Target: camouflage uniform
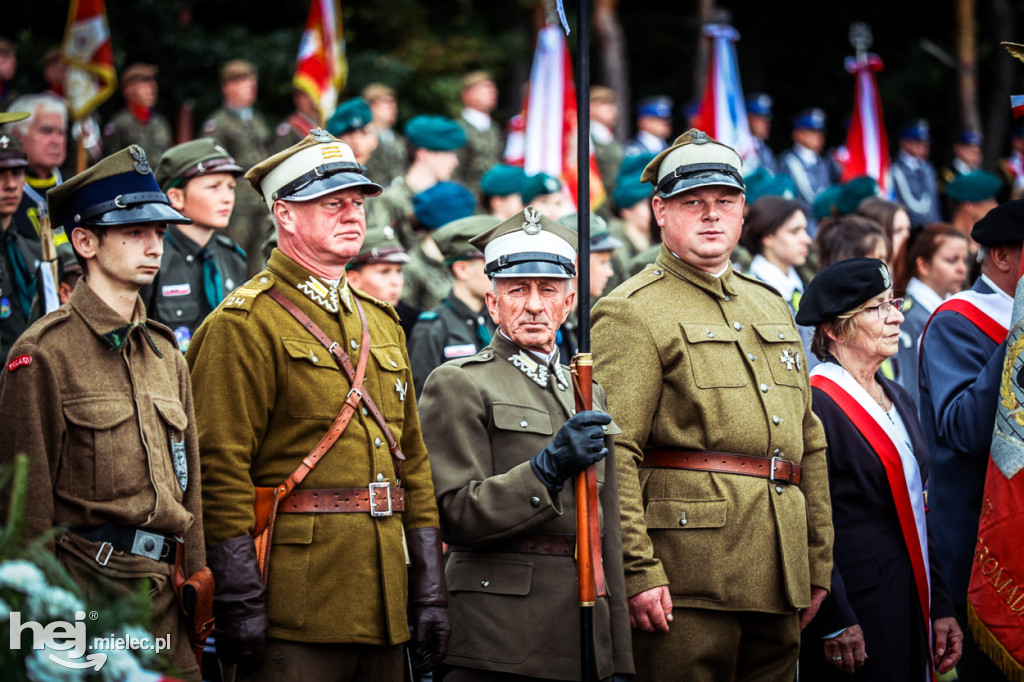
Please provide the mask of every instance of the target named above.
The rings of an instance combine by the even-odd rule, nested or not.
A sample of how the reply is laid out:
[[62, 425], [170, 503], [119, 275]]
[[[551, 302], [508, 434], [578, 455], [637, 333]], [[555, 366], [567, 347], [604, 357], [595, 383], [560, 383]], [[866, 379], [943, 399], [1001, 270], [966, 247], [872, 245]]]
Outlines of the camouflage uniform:
[[482, 131], [473, 125], [460, 115], [457, 121], [467, 134], [467, 142], [457, 152], [459, 163], [453, 179], [475, 191], [479, 189], [479, 183], [483, 174], [493, 166], [501, 161], [503, 150], [503, 137], [500, 126], [492, 120], [488, 130]]

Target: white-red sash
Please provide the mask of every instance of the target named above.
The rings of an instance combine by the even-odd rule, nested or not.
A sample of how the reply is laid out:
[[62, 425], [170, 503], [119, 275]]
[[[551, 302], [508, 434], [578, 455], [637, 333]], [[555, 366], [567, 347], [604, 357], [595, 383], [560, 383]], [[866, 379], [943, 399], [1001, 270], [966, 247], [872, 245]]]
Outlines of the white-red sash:
[[[810, 373], [810, 385], [823, 391], [835, 402], [866, 440], [883, 464], [896, 507], [901, 529], [910, 557], [930, 651], [932, 647], [930, 608], [930, 572], [928, 566], [928, 542], [922, 479], [918, 463], [909, 447], [898, 434], [895, 426], [878, 404], [857, 381], [840, 366], [830, 361], [815, 366]], [[929, 656], [929, 679], [931, 679], [931, 656]]]
[[[973, 290], [966, 290], [946, 300], [933, 312], [921, 333], [921, 341], [935, 315], [940, 312], [949, 311], [961, 314], [997, 344], [1002, 343], [1008, 332], [1008, 327], [1012, 313], [1013, 302], [996, 293], [990, 294], [983, 294]], [[919, 342], [919, 353], [922, 346]]]

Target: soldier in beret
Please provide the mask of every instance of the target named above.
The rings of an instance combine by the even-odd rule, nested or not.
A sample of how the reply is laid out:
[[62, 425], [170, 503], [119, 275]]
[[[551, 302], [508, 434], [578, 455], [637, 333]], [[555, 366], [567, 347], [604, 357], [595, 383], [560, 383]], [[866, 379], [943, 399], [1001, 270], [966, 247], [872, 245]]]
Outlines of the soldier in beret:
[[121, 90], [125, 103], [125, 108], [115, 114], [103, 129], [103, 154], [109, 155], [132, 144], [137, 144], [143, 148], [150, 159], [158, 159], [173, 143], [171, 126], [165, 117], [155, 110], [158, 92], [157, 79], [158, 67], [150, 64], [135, 63], [128, 66], [120, 76]]
[[486, 295], [486, 306], [498, 329], [490, 343], [478, 353], [441, 364], [427, 379], [420, 405], [424, 437], [432, 456], [435, 487], [445, 535], [452, 551], [447, 564], [453, 628], [445, 681], [581, 680], [577, 595], [574, 474], [596, 462], [601, 524], [602, 555], [609, 596], [596, 599], [593, 615], [597, 678], [605, 680], [633, 674], [623, 579], [612, 437], [618, 430], [605, 410], [604, 391], [594, 385], [594, 411], [575, 411], [571, 379], [555, 344], [556, 331], [574, 305], [575, 233], [530, 208], [470, 240], [484, 255], [485, 271], [494, 283]]
[[622, 243], [622, 247], [614, 251], [612, 258], [613, 275], [605, 290], [610, 291], [631, 276], [630, 263], [640, 253], [651, 248], [654, 238], [651, 228], [652, 218], [650, 204], [650, 199], [653, 193], [649, 185], [640, 181], [643, 169], [654, 157], [653, 153], [628, 157], [623, 160], [612, 196], [614, 210], [618, 216], [608, 220], [608, 229], [611, 235]]
[[159, 190], [143, 150], [135, 145], [107, 158], [48, 193], [49, 215], [66, 230], [85, 273], [67, 304], [33, 324], [14, 345], [0, 379], [0, 414], [18, 415], [19, 428], [8, 428], [0, 442], [0, 464], [10, 464], [18, 453], [28, 454], [31, 464], [24, 537], [34, 539], [59, 529], [46, 545], [81, 588], [90, 608], [103, 608], [97, 599], [148, 592], [152, 634], [170, 637], [169, 663], [181, 678], [201, 680], [171, 583], [178, 553], [187, 550], [187, 575], [205, 565], [200, 499], [199, 456], [188, 370], [171, 330], [148, 319], [138, 291], [153, 280], [159, 268], [165, 225], [188, 222]]
[[230, 219], [235, 199], [235, 184], [242, 170], [226, 150], [210, 138], [200, 138], [171, 148], [161, 157], [156, 173], [156, 179], [176, 210], [192, 220], [191, 225], [171, 225], [165, 234], [164, 251], [158, 276], [141, 292], [152, 317], [173, 329], [181, 351], [186, 351], [193, 335], [207, 315], [232, 291], [246, 280], [246, 253], [224, 231]]
[[403, 267], [409, 262], [409, 255], [399, 242], [393, 228], [385, 226], [378, 228], [367, 228], [366, 236], [359, 253], [346, 267], [348, 281], [354, 287], [393, 306], [398, 314], [408, 344], [414, 326], [421, 311], [401, 301], [404, 285]]
[[505, 220], [521, 211], [523, 207], [522, 195], [523, 187], [527, 176], [521, 167], [502, 164], [497, 164], [487, 171], [480, 180], [480, 186], [481, 204], [484, 212], [491, 214], [500, 222]]
[[732, 269], [729, 258], [741, 234], [744, 198], [738, 153], [692, 128], [648, 165], [641, 179], [654, 185], [653, 211], [665, 241], [656, 262], [600, 300], [594, 311], [593, 343], [596, 379], [607, 388], [610, 409], [622, 430], [616, 441], [626, 583], [638, 677], [647, 681], [677, 680], [682, 670], [688, 680], [774, 680], [790, 682], [795, 678], [801, 627], [809, 622], [829, 590], [833, 539], [823, 429], [812, 412], [802, 344], [788, 306], [771, 287]]
[[358, 96], [341, 103], [336, 109], [327, 124], [327, 130], [350, 147], [357, 160], [360, 164], [366, 165], [378, 144], [377, 132], [372, 123], [372, 114], [369, 106], [366, 101]]
[[567, 211], [567, 204], [565, 195], [562, 190], [562, 183], [557, 177], [541, 172], [527, 177], [523, 184], [522, 195], [523, 204], [533, 206], [539, 210], [546, 216], [553, 220], [559, 220]]
[[370, 176], [376, 178], [383, 186], [387, 186], [396, 178], [403, 175], [408, 165], [408, 152], [405, 138], [394, 130], [399, 114], [395, 90], [381, 83], [372, 83], [363, 88], [362, 97], [368, 104], [372, 113], [372, 122], [378, 137], [378, 145], [366, 165]]
[[[444, 656], [449, 632], [440, 535], [427, 452], [422, 440], [404, 335], [392, 306], [350, 286], [344, 268], [360, 251], [365, 231], [363, 198], [380, 192], [346, 145], [319, 128], [298, 144], [258, 164], [246, 176], [272, 209], [280, 241], [264, 270], [222, 302], [195, 334], [186, 356], [196, 393], [202, 456], [207, 557], [217, 583], [214, 606], [218, 655], [224, 664], [237, 664], [239, 679], [401, 680], [404, 644], [411, 639], [412, 667], [421, 674]], [[258, 565], [252, 536], [256, 520], [253, 503], [256, 487], [282, 486], [294, 474], [301, 482], [278, 502], [268, 564]]]
[[449, 293], [432, 309], [421, 313], [409, 342], [415, 386], [418, 395], [422, 393], [423, 385], [429, 375], [437, 366], [451, 359], [473, 355], [490, 342], [494, 331], [494, 325], [485, 309], [485, 297], [490, 288], [490, 281], [484, 270], [483, 253], [470, 243], [471, 239], [497, 225], [500, 221], [489, 215], [475, 215], [462, 218], [449, 223], [434, 233], [433, 240], [451, 273], [452, 284]]
[[296, 110], [278, 125], [275, 131], [273, 140], [269, 144], [270, 153], [275, 154], [298, 143], [307, 136], [312, 129], [321, 126], [321, 114], [319, 106], [310, 95], [303, 90], [296, 87], [293, 91], [293, 102]]
[[467, 142], [458, 148], [459, 167], [456, 171], [456, 179], [462, 184], [474, 190], [478, 189], [481, 177], [490, 168], [500, 161], [503, 149], [503, 137], [501, 128], [491, 116], [498, 103], [498, 90], [490, 73], [481, 70], [468, 73], [463, 77], [460, 96], [463, 107], [457, 121], [465, 132]]
[[[23, 197], [25, 170], [29, 165], [19, 140], [8, 134], [0, 133], [0, 244], [4, 247], [0, 251], [0, 361], [5, 358], [14, 342], [27, 327], [34, 289], [30, 284], [34, 280], [35, 271], [28, 266], [41, 260], [41, 250], [38, 241], [23, 238], [13, 226], [13, 217]], [[20, 120], [13, 114], [0, 114], [2, 123]], [[27, 118], [28, 114], [24, 112], [19, 119]]]

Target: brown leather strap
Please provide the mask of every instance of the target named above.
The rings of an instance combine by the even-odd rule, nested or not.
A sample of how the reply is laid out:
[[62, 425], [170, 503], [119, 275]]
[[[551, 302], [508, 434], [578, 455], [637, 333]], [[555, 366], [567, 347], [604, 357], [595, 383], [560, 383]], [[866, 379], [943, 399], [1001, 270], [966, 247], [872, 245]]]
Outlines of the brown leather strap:
[[753, 476], [784, 482], [799, 486], [802, 479], [802, 467], [794, 462], [778, 457], [769, 458], [718, 452], [683, 449], [654, 449], [645, 451], [643, 461], [639, 466], [645, 468], [662, 468], [692, 470]]
[[550, 534], [533, 533], [521, 535], [504, 543], [473, 546], [450, 546], [451, 551], [505, 553], [520, 553], [571, 557], [575, 557], [577, 538], [576, 534]]
[[370, 513], [374, 516], [389, 516], [396, 512], [402, 512], [405, 508], [405, 492], [403, 488], [390, 486], [385, 483], [380, 485], [374, 484], [364, 488], [344, 489], [297, 489], [279, 503], [277, 513]]
[[[354, 381], [356, 372], [353, 368], [347, 354], [339, 344], [333, 340], [293, 302], [280, 292], [272, 288], [266, 292], [286, 310], [330, 352], [350, 381]], [[379, 409], [369, 395], [361, 394], [359, 398], [384, 435], [391, 453], [398, 484], [404, 479], [403, 464], [405, 457]], [[360, 359], [369, 348], [369, 331], [364, 312], [358, 297], [353, 297], [363, 329], [362, 344], [360, 350]]]

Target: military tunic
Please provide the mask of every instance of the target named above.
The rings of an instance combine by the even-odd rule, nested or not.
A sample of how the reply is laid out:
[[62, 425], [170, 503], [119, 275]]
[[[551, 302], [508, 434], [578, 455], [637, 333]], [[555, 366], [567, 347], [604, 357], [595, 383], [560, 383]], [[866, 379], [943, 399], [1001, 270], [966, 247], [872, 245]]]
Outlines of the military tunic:
[[[407, 459], [404, 465], [405, 512], [375, 519], [366, 513], [278, 514], [273, 537], [267, 593], [268, 636], [298, 642], [392, 645], [408, 641], [406, 556], [403, 548], [404, 530], [438, 526], [428, 455], [421, 436], [404, 336], [391, 307], [349, 287], [344, 279], [336, 289], [318, 278], [275, 249], [266, 269], [222, 302], [198, 330], [187, 353], [195, 390], [202, 452], [206, 541], [209, 547], [253, 532], [253, 487], [281, 485], [322, 437], [337, 415], [350, 385], [327, 350], [266, 292], [271, 286], [294, 302], [356, 361], [362, 332], [352, 297], [360, 296], [372, 336], [364, 389], [376, 402]], [[384, 435], [367, 411], [359, 409], [344, 432], [299, 488], [361, 488], [377, 480], [395, 482], [395, 471]]]
[[410, 262], [403, 268], [404, 284], [402, 300], [411, 306], [426, 310], [432, 309], [451, 290], [452, 280], [452, 272], [442, 261], [438, 261], [426, 254], [421, 244], [417, 243], [410, 251]]
[[[574, 409], [571, 381], [564, 366], [547, 366], [498, 332], [489, 346], [473, 357], [456, 359], [439, 367], [426, 382], [421, 407], [425, 441], [432, 454], [435, 487], [446, 541], [457, 546], [490, 547], [496, 551], [453, 551], [446, 565], [452, 633], [446, 665], [562, 680], [580, 679], [576, 564], [573, 557], [501, 551], [500, 545], [528, 533], [575, 535], [575, 494], [570, 481], [560, 493], [551, 494], [532, 471], [528, 460], [547, 446]], [[609, 596], [598, 599], [594, 609], [594, 627], [598, 677], [633, 673], [622, 566], [615, 477], [612, 438], [618, 430], [613, 423], [608, 428], [609, 457], [596, 465], [599, 489], [603, 560]], [[594, 386], [594, 408], [604, 410], [604, 392]]]
[[6, 357], [15, 341], [29, 325], [30, 313], [26, 311], [26, 303], [31, 310], [31, 302], [36, 293], [35, 278], [41, 256], [41, 243], [19, 233], [13, 222], [0, 235], [0, 361]]
[[382, 186], [387, 186], [395, 179], [404, 175], [409, 165], [407, 148], [405, 138], [390, 129], [378, 130], [378, 145], [371, 155], [366, 164], [367, 168], [367, 176]]
[[901, 151], [892, 162], [893, 187], [896, 199], [906, 208], [914, 226], [931, 224], [940, 220], [937, 172], [929, 162], [921, 160]]
[[173, 145], [172, 129], [167, 119], [155, 110], [148, 121], [142, 122], [127, 109], [122, 109], [103, 127], [103, 154], [108, 156], [133, 144], [141, 145], [151, 163], [156, 164], [166, 150]]
[[420, 314], [413, 333], [409, 340], [409, 350], [417, 395], [421, 395], [424, 383], [434, 369], [449, 360], [475, 354], [488, 344], [494, 332], [495, 326], [486, 308], [477, 313], [472, 311], [464, 302], [450, 293], [430, 310]]
[[503, 150], [503, 136], [500, 126], [492, 119], [488, 128], [484, 130], [478, 128], [461, 115], [455, 120], [466, 131], [467, 141], [457, 152], [459, 164], [452, 179], [477, 193], [481, 178], [490, 168], [501, 162]]
[[[800, 145], [794, 145], [779, 157], [777, 165], [778, 171], [790, 177], [797, 189], [798, 197], [808, 217], [813, 216], [813, 206], [814, 200], [820, 193], [833, 184], [834, 180], [829, 162], [823, 157]], [[816, 225], [816, 221], [809, 229], [812, 236]]]
[[[142, 301], [137, 300], [131, 325], [81, 281], [66, 305], [32, 325], [12, 348], [11, 361], [0, 377], [0, 413], [21, 426], [6, 429], [0, 444], [0, 464], [10, 464], [17, 453], [28, 453], [31, 463], [25, 527], [26, 538], [35, 538], [57, 525], [81, 530], [109, 523], [184, 538], [191, 573], [205, 564], [200, 499], [199, 454], [188, 371], [169, 330], [157, 323], [147, 322]], [[56, 557], [83, 589], [92, 605], [109, 596], [107, 589], [123, 596], [136, 592], [149, 580], [153, 634], [172, 634], [170, 662], [191, 679], [200, 677], [170, 585], [172, 565], [115, 550], [104, 567], [95, 560], [102, 545], [70, 532], [56, 535]]]
[[215, 233], [205, 247], [201, 247], [174, 225], [169, 225], [164, 240], [164, 249], [159, 272], [153, 283], [142, 290], [142, 296], [152, 317], [172, 329], [182, 352], [186, 351], [193, 335], [205, 318], [217, 305], [211, 306], [207, 296], [204, 268], [207, 259], [212, 259], [220, 279], [219, 285], [211, 278], [210, 286], [217, 303], [246, 280], [246, 260], [244, 251], [226, 235]]
[[[608, 389], [610, 411], [623, 430], [616, 442], [628, 595], [668, 584], [675, 605], [703, 609], [785, 614], [810, 605], [811, 585], [829, 588], [832, 534], [823, 428], [810, 409], [810, 393], [800, 339], [787, 304], [768, 286], [728, 270], [720, 279], [691, 267], [663, 248], [653, 268], [644, 270], [600, 301], [594, 312], [595, 377]], [[803, 483], [797, 487], [748, 476], [669, 469], [637, 469], [647, 448], [687, 448], [789, 459], [803, 465]], [[688, 524], [679, 525], [684, 512]]]

